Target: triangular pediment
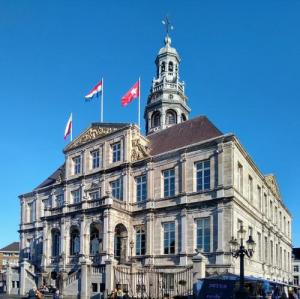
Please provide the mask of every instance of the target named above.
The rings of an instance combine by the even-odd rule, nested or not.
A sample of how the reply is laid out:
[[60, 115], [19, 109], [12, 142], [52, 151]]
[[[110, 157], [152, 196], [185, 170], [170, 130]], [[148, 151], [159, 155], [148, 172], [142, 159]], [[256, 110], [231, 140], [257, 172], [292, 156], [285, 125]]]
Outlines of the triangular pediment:
[[105, 136], [113, 133], [129, 125], [130, 124], [118, 123], [93, 123], [90, 127], [73, 140], [64, 150], [64, 152], [66, 152], [70, 150], [78, 147]]
[[280, 191], [279, 188], [276, 178], [273, 174], [268, 174], [270, 175], [266, 175], [265, 178], [267, 184], [272, 191], [278, 199], [281, 199]]

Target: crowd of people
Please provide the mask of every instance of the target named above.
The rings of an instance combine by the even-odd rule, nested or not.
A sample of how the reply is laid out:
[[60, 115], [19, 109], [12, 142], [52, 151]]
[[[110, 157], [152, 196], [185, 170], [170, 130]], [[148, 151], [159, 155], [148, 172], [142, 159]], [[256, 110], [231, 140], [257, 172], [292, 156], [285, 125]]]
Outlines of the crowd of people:
[[51, 289], [45, 285], [43, 285], [43, 286], [37, 289], [32, 288], [34, 289], [29, 290], [28, 295], [28, 299], [42, 299], [44, 296], [44, 294], [51, 293], [53, 293], [53, 299], [60, 299], [60, 295], [59, 290], [51, 288]]

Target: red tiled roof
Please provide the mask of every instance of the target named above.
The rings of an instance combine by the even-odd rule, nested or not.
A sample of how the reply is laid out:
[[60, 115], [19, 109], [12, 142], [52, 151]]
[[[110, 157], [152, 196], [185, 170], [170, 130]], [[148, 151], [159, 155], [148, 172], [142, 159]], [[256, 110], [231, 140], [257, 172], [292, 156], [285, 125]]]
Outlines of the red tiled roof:
[[147, 136], [150, 142], [150, 152], [152, 156], [162, 153], [166, 152], [192, 144], [210, 139], [216, 137], [223, 135], [221, 131], [214, 126], [206, 116], [200, 116], [184, 122], [173, 126], [163, 130], [151, 134]]

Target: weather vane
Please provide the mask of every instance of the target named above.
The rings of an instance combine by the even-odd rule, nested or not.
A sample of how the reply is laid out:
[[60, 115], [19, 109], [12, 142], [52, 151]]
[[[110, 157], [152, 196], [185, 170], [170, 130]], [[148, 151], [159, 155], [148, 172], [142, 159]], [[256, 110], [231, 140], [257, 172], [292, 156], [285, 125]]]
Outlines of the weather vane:
[[165, 27], [167, 35], [168, 36], [170, 31], [174, 29], [173, 25], [171, 25], [171, 21], [170, 23], [169, 19], [167, 15], [163, 21], [162, 19], [162, 23]]

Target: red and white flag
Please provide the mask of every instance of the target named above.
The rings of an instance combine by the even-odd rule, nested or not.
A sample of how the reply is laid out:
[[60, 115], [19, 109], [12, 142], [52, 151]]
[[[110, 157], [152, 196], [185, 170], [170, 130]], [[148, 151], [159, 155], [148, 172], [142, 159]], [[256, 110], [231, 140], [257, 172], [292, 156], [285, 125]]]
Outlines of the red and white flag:
[[71, 114], [66, 125], [64, 135], [64, 140], [66, 140], [67, 136], [71, 134], [71, 142], [72, 140], [72, 112]]
[[103, 78], [100, 82], [95, 85], [92, 89], [85, 97], [85, 98], [87, 101], [92, 99], [95, 95], [97, 95], [102, 91], [103, 85]]
[[139, 79], [130, 89], [122, 98], [121, 101], [122, 106], [126, 106], [127, 105], [132, 101], [137, 98], [139, 98], [140, 92], [140, 88]]

